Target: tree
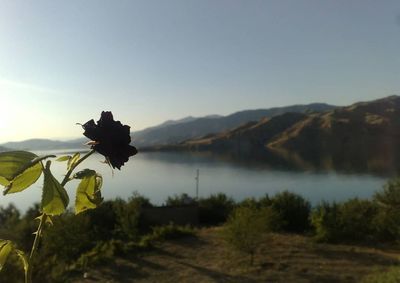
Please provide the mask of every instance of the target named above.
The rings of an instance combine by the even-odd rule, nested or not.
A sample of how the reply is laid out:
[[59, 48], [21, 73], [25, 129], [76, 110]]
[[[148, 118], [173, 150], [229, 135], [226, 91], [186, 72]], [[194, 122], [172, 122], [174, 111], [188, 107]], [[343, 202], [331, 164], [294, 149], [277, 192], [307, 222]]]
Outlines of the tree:
[[275, 217], [276, 215], [269, 207], [261, 209], [251, 206], [242, 206], [233, 211], [225, 225], [223, 235], [228, 244], [238, 251], [249, 254], [250, 258], [250, 265], [253, 265], [255, 254], [264, 237], [264, 233], [268, 231], [267, 224], [269, 221], [269, 217]]

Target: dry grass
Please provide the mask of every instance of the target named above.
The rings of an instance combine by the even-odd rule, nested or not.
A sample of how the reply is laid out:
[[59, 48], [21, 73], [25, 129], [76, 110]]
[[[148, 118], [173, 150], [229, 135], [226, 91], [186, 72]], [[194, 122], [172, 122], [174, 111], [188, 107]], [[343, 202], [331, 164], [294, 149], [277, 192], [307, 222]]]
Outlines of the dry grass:
[[249, 258], [231, 251], [220, 237], [219, 228], [213, 228], [200, 230], [197, 238], [191, 238], [163, 243], [152, 252], [141, 256], [133, 256], [128, 259], [116, 259], [114, 264], [96, 269], [91, 271], [88, 279], [75, 280], [74, 283], [105, 282], [226, 282], [238, 283], [243, 282], [316, 282], [320, 283], [329, 282], [357, 282], [369, 273], [387, 268], [398, 263], [398, 251], [386, 248], [382, 249], [368, 247], [341, 245], [315, 244], [309, 237], [296, 235], [278, 234], [266, 235], [264, 244], [260, 246], [253, 266], [248, 266]]

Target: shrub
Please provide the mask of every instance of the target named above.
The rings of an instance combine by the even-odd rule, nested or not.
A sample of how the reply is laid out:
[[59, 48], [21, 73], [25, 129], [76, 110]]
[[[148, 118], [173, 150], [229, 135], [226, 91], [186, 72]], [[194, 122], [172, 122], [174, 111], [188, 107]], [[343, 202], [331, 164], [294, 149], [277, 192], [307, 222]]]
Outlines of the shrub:
[[400, 178], [391, 180], [383, 187], [382, 191], [375, 193], [373, 199], [376, 203], [379, 208], [378, 212], [374, 218], [373, 223], [378, 240], [389, 241], [400, 240]]
[[97, 243], [95, 247], [88, 251], [82, 254], [76, 262], [76, 266], [80, 268], [82, 271], [86, 271], [88, 267], [90, 267], [111, 262], [116, 254], [120, 254], [119, 250], [120, 251], [122, 247], [122, 243], [120, 241], [110, 240], [111, 241]]
[[341, 238], [346, 241], [368, 241], [374, 239], [374, 230], [372, 222], [377, 212], [377, 208], [375, 204], [369, 200], [362, 200], [355, 198], [345, 202], [340, 205], [340, 222], [339, 222], [341, 233]]
[[119, 205], [116, 205], [118, 202], [115, 202], [114, 207], [116, 214], [116, 232], [118, 237], [123, 239], [130, 240], [138, 240], [140, 232], [140, 219], [142, 208], [152, 206], [149, 200], [135, 192], [132, 197], [131, 196], [127, 202], [120, 200], [119, 201]]
[[92, 233], [90, 225], [90, 219], [84, 214], [74, 215], [71, 213], [67, 213], [57, 218], [53, 225], [48, 228], [43, 238], [42, 247], [42, 254], [45, 256], [52, 255], [66, 262], [71, 262], [77, 259], [81, 253], [91, 249], [94, 245], [95, 235]]
[[311, 215], [311, 223], [315, 230], [315, 238], [317, 241], [328, 242], [333, 242], [339, 239], [340, 231], [339, 218], [338, 213], [339, 215], [339, 205], [335, 203], [331, 204], [327, 203], [328, 202], [323, 202], [315, 208]]
[[171, 223], [163, 226], [157, 226], [152, 228], [152, 232], [149, 234], [144, 236], [140, 242], [142, 246], [147, 247], [152, 245], [153, 243], [168, 240], [173, 240], [182, 238], [187, 237], [191, 237], [195, 236], [195, 231], [189, 226], [179, 226]]
[[180, 195], [175, 195], [172, 197], [169, 196], [166, 201], [166, 205], [169, 206], [182, 206], [191, 205], [195, 203], [196, 203], [194, 199], [187, 194], [185, 193], [184, 193]]
[[224, 227], [223, 237], [233, 248], [250, 256], [250, 265], [253, 265], [254, 257], [256, 250], [264, 238], [264, 234], [268, 229], [266, 224], [267, 222], [267, 213], [261, 209], [249, 206], [242, 206], [233, 211]]
[[117, 207], [123, 204], [121, 200], [117, 200], [113, 201], [105, 201], [99, 206], [95, 209], [88, 211], [84, 213], [90, 218], [90, 228], [93, 233], [96, 237], [96, 240], [105, 242], [113, 237], [117, 228], [117, 220], [118, 216], [116, 212]]
[[377, 192], [375, 193], [373, 199], [377, 202], [383, 207], [398, 208], [400, 208], [400, 178], [395, 178], [397, 179], [390, 180], [385, 184], [382, 190], [383, 191]]
[[310, 203], [301, 196], [287, 191], [285, 191], [275, 195], [270, 201], [268, 197], [262, 202], [266, 203], [271, 202], [272, 207], [280, 216], [283, 222], [282, 225], [282, 230], [290, 232], [304, 232], [310, 228], [309, 216], [311, 208]]
[[246, 198], [242, 200], [242, 201], [237, 204], [240, 207], [255, 207], [259, 208], [260, 206], [259, 201], [256, 199], [252, 197], [248, 198]]
[[235, 203], [233, 199], [222, 193], [213, 194], [207, 198], [203, 198], [199, 199], [198, 203], [199, 209], [199, 223], [207, 225], [215, 225], [223, 223], [227, 220], [229, 215], [233, 209], [235, 205]]
[[320, 241], [333, 242], [338, 242], [343, 241], [347, 242], [360, 241], [368, 241], [374, 239], [375, 235], [375, 230], [373, 224], [373, 220], [377, 213], [377, 206], [372, 202], [368, 200], [360, 200], [356, 198], [340, 204], [332, 203], [334, 204], [323, 203], [314, 210], [311, 217], [311, 222], [315, 229], [315, 238]]
[[275, 232], [281, 231], [285, 223], [280, 214], [272, 207], [271, 202], [266, 202], [264, 197], [258, 200], [254, 198], [246, 198], [238, 204], [238, 207], [245, 207], [253, 209], [259, 209], [263, 214], [264, 212], [266, 229], [269, 231], [277, 231]]

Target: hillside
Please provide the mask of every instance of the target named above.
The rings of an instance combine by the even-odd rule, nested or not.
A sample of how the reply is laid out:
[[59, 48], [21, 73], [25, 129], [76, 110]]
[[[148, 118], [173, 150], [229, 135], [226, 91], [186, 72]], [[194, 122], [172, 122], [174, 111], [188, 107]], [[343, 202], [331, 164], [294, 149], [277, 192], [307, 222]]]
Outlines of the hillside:
[[335, 106], [319, 103], [313, 103], [315, 104], [299, 105], [266, 109], [248, 110], [234, 113], [230, 115], [221, 117], [219, 116], [208, 116], [187, 121], [181, 121], [176, 123], [158, 126], [133, 133], [133, 140], [136, 146], [140, 147], [144, 147], [160, 145], [170, 145], [177, 144], [185, 140], [201, 137], [208, 134], [218, 133], [226, 131], [252, 121], [258, 121], [263, 118], [270, 118], [289, 112], [303, 113], [312, 112], [319, 112], [334, 109]]
[[264, 118], [257, 122], [249, 122], [229, 131], [214, 135], [208, 135], [198, 139], [189, 140], [181, 144], [188, 147], [193, 150], [213, 150], [243, 152], [255, 151], [264, 148], [265, 142], [271, 139], [276, 135], [282, 132], [294, 124], [300, 121], [306, 117], [309, 117], [305, 114], [299, 113], [287, 113], [271, 118]]
[[294, 164], [300, 168], [316, 168], [324, 170], [332, 169], [349, 172], [370, 172], [390, 174], [395, 173], [400, 169], [400, 96], [391, 96], [385, 98], [367, 102], [362, 102], [321, 113], [287, 113], [271, 118], [264, 118], [257, 122], [246, 123], [232, 130], [185, 141], [178, 146], [160, 147], [159, 149], [187, 150], [223, 152], [246, 159], [260, 159], [267, 163]]
[[272, 139], [267, 141], [267, 145], [270, 149], [279, 150], [293, 151], [298, 153], [304, 157], [322, 156], [327, 155], [338, 158], [347, 155], [348, 159], [367, 159], [374, 156], [381, 156], [381, 158], [391, 159], [399, 157], [400, 135], [400, 96], [392, 96], [385, 98], [368, 102], [357, 103], [350, 106], [336, 109], [326, 113], [316, 114], [311, 114], [276, 136]]

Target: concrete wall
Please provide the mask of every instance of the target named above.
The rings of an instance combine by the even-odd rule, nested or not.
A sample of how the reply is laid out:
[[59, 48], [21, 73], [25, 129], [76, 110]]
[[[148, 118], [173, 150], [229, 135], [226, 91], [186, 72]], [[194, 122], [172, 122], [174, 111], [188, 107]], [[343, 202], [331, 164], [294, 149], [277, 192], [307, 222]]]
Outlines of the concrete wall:
[[159, 207], [143, 208], [142, 210], [141, 219], [142, 223], [149, 226], [162, 225], [166, 225], [170, 223], [173, 223], [177, 225], [191, 225], [196, 226], [199, 222], [199, 211], [197, 206], [190, 206], [170, 207], [164, 206], [166, 207]]

